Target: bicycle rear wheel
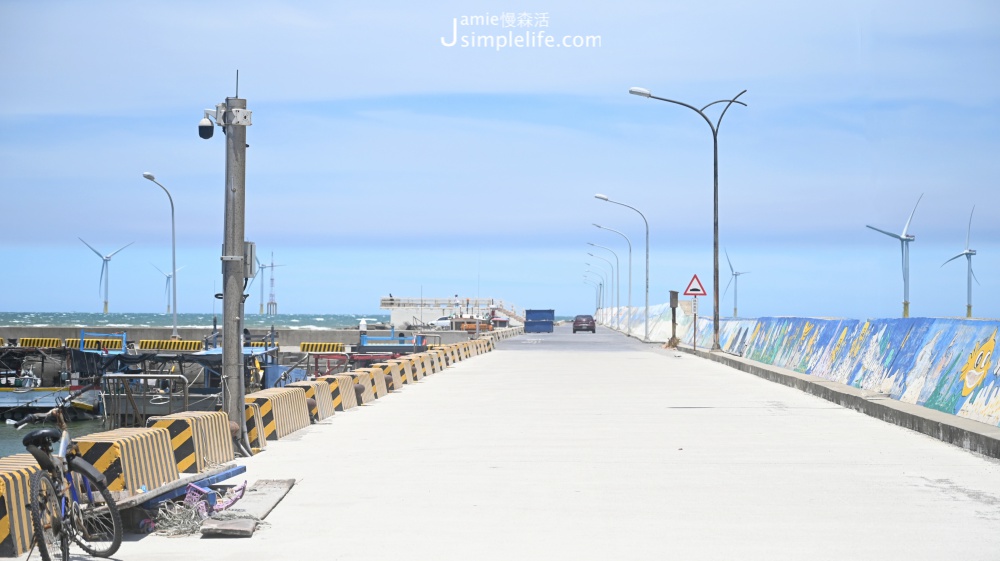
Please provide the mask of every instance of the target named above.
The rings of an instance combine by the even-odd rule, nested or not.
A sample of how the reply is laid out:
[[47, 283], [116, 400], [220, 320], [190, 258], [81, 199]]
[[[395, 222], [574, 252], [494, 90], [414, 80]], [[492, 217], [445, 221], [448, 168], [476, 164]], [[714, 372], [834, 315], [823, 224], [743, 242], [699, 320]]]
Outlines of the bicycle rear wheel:
[[31, 496], [29, 505], [35, 538], [41, 559], [45, 561], [51, 561], [55, 559], [69, 560], [69, 539], [64, 527], [60, 507], [61, 499], [49, 474], [43, 470], [31, 475]]
[[121, 517], [113, 497], [104, 484], [99, 483], [91, 474], [84, 471], [72, 470], [73, 484], [71, 510], [69, 514], [72, 529], [69, 533], [74, 541], [89, 554], [98, 557], [109, 557], [117, 551], [121, 544], [123, 530]]

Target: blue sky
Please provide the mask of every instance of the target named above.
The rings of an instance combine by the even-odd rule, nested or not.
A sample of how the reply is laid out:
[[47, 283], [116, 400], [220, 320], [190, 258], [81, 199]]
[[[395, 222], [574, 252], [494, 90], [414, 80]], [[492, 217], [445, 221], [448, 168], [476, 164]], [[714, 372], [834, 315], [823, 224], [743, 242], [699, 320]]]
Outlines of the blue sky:
[[[1000, 154], [1000, 4], [993, 2], [726, 2], [436, 2], [432, 7], [389, 1], [357, 5], [325, 2], [0, 2], [0, 191], [4, 198], [0, 311], [101, 311], [100, 261], [77, 237], [106, 252], [135, 241], [111, 261], [111, 311], [160, 311], [165, 307], [163, 270], [170, 269], [170, 208], [162, 191], [140, 175], [150, 170], [173, 194], [177, 214], [179, 311], [209, 312], [220, 283], [225, 145], [221, 134], [206, 142], [195, 133], [202, 111], [235, 94], [235, 70], [255, 123], [248, 129], [246, 237], [275, 262], [275, 291], [280, 311], [291, 313], [374, 313], [380, 295], [497, 297], [524, 307], [554, 308], [562, 316], [591, 310], [595, 291], [582, 281], [590, 241], [617, 250], [625, 285], [628, 251], [620, 236], [593, 228], [592, 222], [624, 232], [633, 244], [633, 305], [643, 300], [643, 222], [634, 212], [592, 198], [598, 192], [642, 210], [650, 224], [650, 301], [658, 303], [696, 274], [712, 290], [712, 146], [709, 128], [697, 114], [682, 107], [626, 94], [633, 85], [698, 106], [748, 90], [722, 122], [720, 137], [720, 242], [740, 271], [740, 316], [890, 317], [900, 314], [902, 295], [899, 243], [864, 227], [868, 224], [899, 232], [921, 193], [925, 194], [911, 224], [911, 315], [956, 317], [965, 311], [965, 261], [940, 264], [964, 249], [969, 213], [976, 204], [973, 226], [975, 315], [1000, 318], [1000, 227], [997, 220]], [[600, 45], [588, 48], [445, 48], [454, 17], [506, 13], [547, 14], [548, 36], [600, 36]], [[459, 27], [462, 33], [505, 34], [509, 28]], [[732, 314], [731, 290], [721, 306], [723, 316]], [[260, 293], [254, 284], [249, 309], [256, 312]], [[722, 256], [722, 287], [729, 279]]]

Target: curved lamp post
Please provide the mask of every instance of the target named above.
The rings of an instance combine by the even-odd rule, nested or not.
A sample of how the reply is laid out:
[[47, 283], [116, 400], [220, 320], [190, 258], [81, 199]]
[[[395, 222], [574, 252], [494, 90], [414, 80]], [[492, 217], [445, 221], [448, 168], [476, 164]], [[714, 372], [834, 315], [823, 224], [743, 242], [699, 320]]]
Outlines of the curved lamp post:
[[632, 268], [632, 250], [629, 238], [619, 231], [601, 226], [595, 223], [594, 226], [600, 229], [607, 230], [616, 233], [624, 238], [627, 242], [629, 251], [628, 270], [628, 296], [627, 305], [629, 312], [627, 316], [628, 320], [626, 327], [627, 329], [626, 334], [631, 336], [631, 296], [632, 274], [631, 276]]
[[[720, 284], [719, 275], [719, 262], [718, 205], [718, 142], [717, 138], [719, 126], [723, 117], [730, 106], [735, 103], [746, 106], [743, 102], [736, 100], [748, 90], [742, 91], [731, 99], [720, 100], [710, 103], [699, 109], [691, 105], [670, 99], [653, 96], [649, 89], [634, 87], [629, 89], [630, 94], [663, 101], [683, 106], [695, 111], [704, 119], [711, 129], [713, 138], [714, 164], [714, 226], [713, 263], [713, 331], [713, 345], [711, 350], [719, 350], [719, 288]], [[717, 103], [727, 103], [715, 124], [705, 115], [704, 110]]]
[[595, 194], [595, 198], [608, 202], [629, 208], [638, 213], [643, 219], [645, 226], [646, 236], [645, 240], [646, 246], [645, 290], [645, 307], [644, 318], [645, 322], [644, 337], [644, 342], [649, 342], [649, 229], [648, 222], [645, 217], [638, 209], [626, 204], [611, 200], [606, 195], [600, 194]]
[[[609, 299], [612, 306], [614, 306], [615, 282], [615, 266], [611, 261], [607, 259], [588, 252], [587, 255], [595, 258], [600, 259], [609, 265], [610, 273], [608, 278], [610, 285]], [[613, 329], [613, 324], [609, 324]]]
[[[591, 246], [607, 250], [613, 254], [615, 258], [615, 263], [616, 275], [615, 279], [616, 291], [616, 305], [615, 303], [616, 311], [616, 319], [620, 318], [620, 267], [617, 254], [609, 248], [589, 242], [586, 243]], [[617, 328], [620, 329], [621, 325], [620, 320], [616, 322], [617, 324]]]
[[161, 184], [157, 181], [152, 173], [148, 172], [144, 172], [142, 176], [161, 187], [168, 197], [170, 203], [171, 211], [172, 247], [172, 289], [173, 311], [173, 322], [172, 339], [179, 339], [179, 335], [177, 327], [177, 283], [175, 223], [175, 219], [174, 204], [169, 191]]
[[600, 282], [584, 275], [583, 279], [585, 283], [590, 283], [597, 291], [595, 295], [595, 315], [600, 308], [600, 303], [603, 286]]
[[[589, 269], [584, 272], [587, 273], [591, 273], [599, 276], [601, 280], [600, 283], [602, 288], [601, 292], [602, 298], [601, 296], [602, 303], [601, 308], [607, 307], [604, 304], [606, 299], [606, 295], [603, 289], [603, 287], [607, 286], [607, 280], [606, 276], [603, 272], [599, 272], [591, 269]], [[585, 263], [586, 266], [595, 267], [589, 263]]]

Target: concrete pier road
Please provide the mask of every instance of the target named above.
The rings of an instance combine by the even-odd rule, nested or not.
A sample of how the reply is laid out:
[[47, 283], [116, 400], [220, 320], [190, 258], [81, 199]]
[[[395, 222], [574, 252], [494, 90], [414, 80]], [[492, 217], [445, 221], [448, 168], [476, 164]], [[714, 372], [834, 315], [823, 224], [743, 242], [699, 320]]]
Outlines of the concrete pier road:
[[359, 409], [342, 413], [270, 445], [265, 453], [246, 461], [247, 479], [292, 478], [300, 480], [252, 539], [220, 539], [143, 537], [124, 543], [116, 559], [145, 561], [292, 559], [397, 560], [804, 560], [1000, 560], [1000, 463], [786, 387], [687, 354], [680, 356], [599, 328], [597, 334], [578, 333], [561, 326], [554, 334], [529, 334], [500, 342], [495, 352], [475, 357]]

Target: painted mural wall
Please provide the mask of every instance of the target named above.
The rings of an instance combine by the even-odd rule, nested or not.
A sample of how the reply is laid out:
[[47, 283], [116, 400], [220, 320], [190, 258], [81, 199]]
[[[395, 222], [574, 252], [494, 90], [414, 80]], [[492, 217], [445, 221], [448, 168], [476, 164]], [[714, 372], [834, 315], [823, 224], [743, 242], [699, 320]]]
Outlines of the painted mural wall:
[[[728, 353], [886, 395], [892, 398], [1000, 427], [1000, 362], [993, 359], [1000, 320], [982, 320], [917, 318], [870, 319], [865, 320], [774, 317], [751, 319], [721, 319], [720, 324], [720, 346]], [[710, 348], [713, 339], [712, 318], [699, 318], [695, 330], [693, 318], [678, 308], [677, 335], [688, 346], [696, 339], [698, 348]], [[643, 307], [616, 314], [614, 309], [601, 314], [602, 324], [610, 325], [617, 321], [631, 335], [643, 338], [645, 326]], [[671, 313], [669, 305], [650, 306], [650, 341], [667, 341], [671, 335]]]

